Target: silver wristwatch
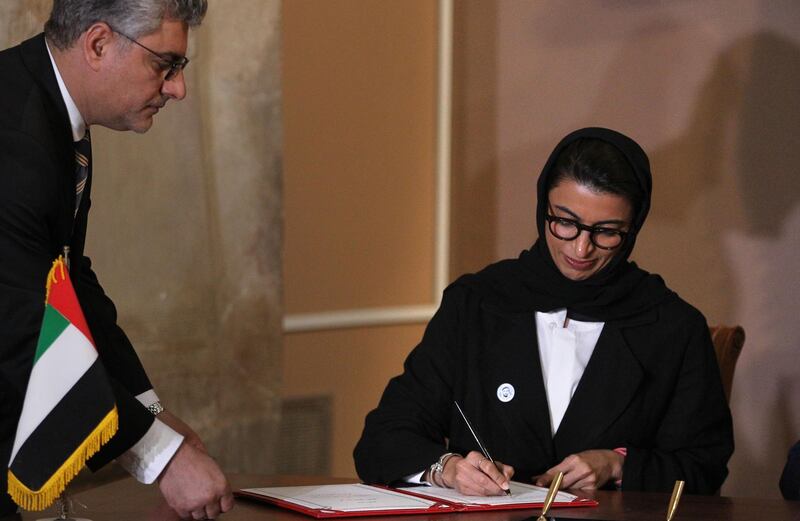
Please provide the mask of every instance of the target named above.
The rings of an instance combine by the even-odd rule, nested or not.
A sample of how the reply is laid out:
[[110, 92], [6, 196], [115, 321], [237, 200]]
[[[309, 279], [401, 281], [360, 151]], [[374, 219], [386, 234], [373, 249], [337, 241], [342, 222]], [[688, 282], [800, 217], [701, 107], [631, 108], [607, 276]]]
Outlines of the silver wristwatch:
[[147, 406], [147, 409], [155, 416], [156, 416], [165, 410], [163, 406], [161, 405], [160, 401], [156, 401]]

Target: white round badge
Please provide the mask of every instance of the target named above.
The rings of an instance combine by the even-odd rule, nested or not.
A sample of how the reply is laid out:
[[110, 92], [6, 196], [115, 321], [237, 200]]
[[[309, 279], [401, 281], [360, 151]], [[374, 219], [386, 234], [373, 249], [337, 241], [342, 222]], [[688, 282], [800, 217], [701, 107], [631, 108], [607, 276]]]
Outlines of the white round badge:
[[510, 401], [514, 398], [515, 390], [513, 386], [509, 383], [502, 383], [497, 389], [497, 396], [500, 401], [505, 403]]

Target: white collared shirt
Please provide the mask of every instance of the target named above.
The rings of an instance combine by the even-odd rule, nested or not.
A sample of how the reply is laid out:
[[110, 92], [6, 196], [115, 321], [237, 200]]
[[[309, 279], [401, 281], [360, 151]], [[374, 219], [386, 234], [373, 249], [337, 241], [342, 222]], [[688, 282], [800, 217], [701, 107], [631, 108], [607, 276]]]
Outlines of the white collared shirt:
[[55, 74], [59, 89], [66, 106], [68, 112], [73, 138], [73, 142], [79, 142], [83, 137], [87, 127], [83, 117], [68, 90], [53, 57], [48, 44], [46, 41], [46, 46], [51, 63]]
[[[140, 482], [148, 484], [153, 482], [158, 477], [174, 455], [183, 441], [184, 437], [156, 418], [152, 425], [141, 439], [117, 459], [118, 463]], [[68, 90], [47, 44], [47, 49], [61, 94], [67, 108], [74, 142], [80, 141], [83, 137], [87, 127], [83, 117]], [[151, 389], [135, 397], [146, 407], [158, 401], [158, 395]]]
[[[167, 465], [183, 442], [184, 437], [163, 422], [156, 418], [149, 429], [140, 440], [115, 460], [138, 481], [147, 484], [153, 483]], [[159, 401], [155, 392], [151, 389], [135, 397], [146, 407]]]
[[596, 345], [603, 328], [604, 322], [583, 322], [570, 319], [564, 327], [567, 316], [566, 308], [552, 313], [536, 312], [536, 327], [542, 375], [546, 390], [551, 422], [551, 435], [557, 431]]

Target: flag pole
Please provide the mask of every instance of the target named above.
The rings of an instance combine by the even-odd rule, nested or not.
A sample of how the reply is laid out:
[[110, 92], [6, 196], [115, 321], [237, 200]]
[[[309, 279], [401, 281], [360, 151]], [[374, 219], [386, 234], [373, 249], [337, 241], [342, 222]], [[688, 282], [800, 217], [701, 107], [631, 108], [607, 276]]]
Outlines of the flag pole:
[[85, 518], [71, 518], [72, 500], [65, 491], [60, 494], [54, 503], [54, 507], [57, 517], [53, 518], [40, 518], [35, 521], [92, 521]]

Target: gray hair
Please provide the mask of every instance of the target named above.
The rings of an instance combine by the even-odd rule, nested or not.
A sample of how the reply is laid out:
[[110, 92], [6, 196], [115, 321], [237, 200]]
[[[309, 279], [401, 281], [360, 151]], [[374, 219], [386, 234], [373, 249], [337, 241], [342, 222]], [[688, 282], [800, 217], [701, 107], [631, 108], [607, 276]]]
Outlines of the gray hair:
[[164, 19], [181, 21], [192, 27], [199, 25], [202, 21], [207, 9], [207, 0], [54, 0], [50, 17], [45, 25], [45, 32], [49, 41], [62, 50], [68, 48], [94, 23], [105, 22], [115, 29], [134, 39], [150, 33], [158, 29]]

